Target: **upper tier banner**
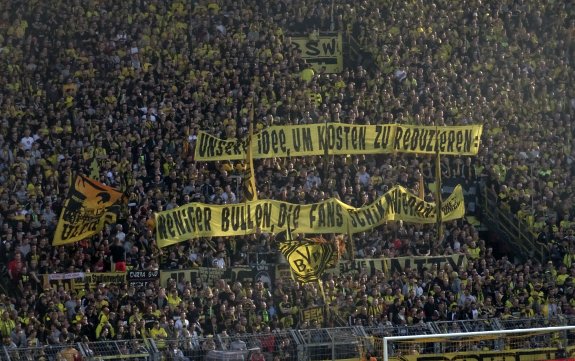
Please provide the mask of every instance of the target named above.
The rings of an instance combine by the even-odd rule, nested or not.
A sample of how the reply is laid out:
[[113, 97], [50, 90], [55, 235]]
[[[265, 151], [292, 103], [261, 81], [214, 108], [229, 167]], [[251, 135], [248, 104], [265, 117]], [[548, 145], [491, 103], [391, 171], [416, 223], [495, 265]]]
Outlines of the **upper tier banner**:
[[[378, 125], [363, 125], [335, 123], [284, 126], [270, 126], [255, 134], [252, 144], [253, 159], [261, 158], [335, 155], [397, 153], [436, 154], [437, 148], [442, 155], [474, 155], [478, 153], [483, 125], [453, 126], [440, 127], [390, 124]], [[245, 160], [248, 141], [235, 139], [229, 140], [220, 139], [200, 130], [196, 143], [195, 159], [199, 161], [234, 160]]]
[[312, 38], [308, 36], [302, 37], [291, 37], [291, 44], [292, 50], [299, 53], [302, 59], [306, 59], [306, 63], [311, 64], [312, 68], [317, 72], [321, 72], [325, 70], [326, 73], [340, 73], [343, 69], [343, 46], [342, 33], [337, 34], [323, 35]]

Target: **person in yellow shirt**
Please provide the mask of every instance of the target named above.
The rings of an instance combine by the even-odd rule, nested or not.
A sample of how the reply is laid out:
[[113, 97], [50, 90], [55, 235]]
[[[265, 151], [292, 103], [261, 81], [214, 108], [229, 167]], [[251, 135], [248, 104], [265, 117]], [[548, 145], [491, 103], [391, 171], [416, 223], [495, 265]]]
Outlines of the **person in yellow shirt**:
[[174, 288], [167, 296], [167, 301], [169, 306], [171, 310], [173, 310], [179, 306], [182, 301], [183, 300], [179, 297], [177, 289]]
[[15, 326], [15, 321], [10, 318], [9, 313], [8, 311], [4, 311], [0, 320], [0, 334], [4, 337], [10, 337], [12, 331], [14, 330]]
[[470, 245], [467, 250], [468, 256], [470, 259], [474, 260], [479, 259], [481, 250], [477, 245], [475, 241], [472, 241]]
[[382, 303], [380, 303], [378, 298], [374, 298], [368, 308], [368, 312], [370, 316], [374, 316], [374, 318], [378, 319], [382, 316], [381, 315], [385, 314], [386, 309], [386, 305]]
[[315, 75], [315, 72], [310, 64], [306, 64], [303, 70], [301, 70], [300, 75], [301, 79], [305, 81], [306, 83], [311, 81]]
[[569, 276], [567, 273], [567, 267], [563, 265], [562, 265], [559, 270], [559, 271], [556, 276], [556, 284], [559, 286], [563, 286], [566, 280]]
[[563, 264], [567, 267], [571, 267], [575, 260], [575, 254], [574, 250], [569, 249], [569, 251], [564, 255], [563, 260]]
[[102, 140], [98, 138], [96, 147], [94, 150], [94, 156], [98, 159], [103, 159], [107, 157], [107, 152], [105, 148], [103, 147]]
[[111, 324], [109, 322], [105, 322], [105, 323], [100, 322], [96, 327], [95, 331], [95, 335], [97, 339], [100, 339], [103, 334], [106, 334], [106, 337], [112, 337], [112, 339], [115, 335], [115, 331]]
[[166, 347], [165, 340], [167, 339], [168, 335], [166, 331], [163, 327], [160, 327], [160, 325], [159, 321], [155, 321], [153, 327], [149, 330], [150, 337], [156, 341], [156, 344], [159, 349], [162, 349]]
[[115, 105], [117, 101], [117, 97], [114, 94], [112, 89], [109, 89], [105, 98], [104, 97], [104, 101], [108, 104], [113, 105]]
[[394, 304], [395, 296], [393, 293], [393, 289], [391, 287], [387, 287], [385, 290], [385, 292], [383, 298], [385, 305], [388, 307]]
[[109, 318], [110, 311], [108, 307], [103, 307], [100, 312], [98, 316], [99, 324], [104, 323], [104, 324], [108, 322]]

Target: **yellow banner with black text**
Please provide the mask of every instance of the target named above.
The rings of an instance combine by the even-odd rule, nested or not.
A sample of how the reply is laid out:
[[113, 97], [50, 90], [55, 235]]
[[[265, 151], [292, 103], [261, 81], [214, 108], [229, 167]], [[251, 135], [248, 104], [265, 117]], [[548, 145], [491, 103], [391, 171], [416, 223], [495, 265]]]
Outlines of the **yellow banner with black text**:
[[325, 306], [313, 306], [300, 310], [300, 321], [303, 323], [308, 323], [308, 325], [313, 325], [311, 324], [317, 323], [322, 326], [326, 318], [325, 315]]
[[336, 266], [328, 271], [331, 273], [337, 275], [354, 274], [358, 274], [362, 273], [370, 276], [378, 274], [380, 272], [387, 275], [392, 275], [410, 270], [416, 270], [419, 274], [425, 269], [430, 270], [434, 268], [443, 269], [447, 266], [451, 269], [457, 271], [464, 270], [467, 266], [467, 256], [464, 254], [453, 254], [451, 255], [427, 256], [413, 256], [389, 258], [369, 258], [350, 260], [340, 260]]
[[[444, 155], [477, 155], [479, 148], [483, 125], [455, 126], [442, 127], [392, 124], [376, 125], [364, 125], [337, 123], [312, 124], [285, 126], [269, 126], [257, 133], [251, 143], [251, 148], [254, 159], [278, 157], [323, 155], [327, 153], [333, 155], [366, 154], [399, 153], [435, 154], [437, 150]], [[223, 140], [200, 130], [196, 144], [195, 159], [199, 161], [232, 160], [245, 160], [249, 140]]]
[[314, 70], [319, 72], [323, 70], [328, 73], [340, 73], [343, 69], [343, 50], [342, 33], [331, 35], [322, 35], [303, 37], [291, 37], [291, 47], [294, 52], [299, 52], [301, 58], [306, 60], [306, 63], [310, 64]]
[[[287, 230], [296, 233], [312, 234], [341, 233], [348, 234], [362, 232], [383, 224], [387, 221], [400, 221], [431, 224], [436, 221], [436, 203], [427, 202], [410, 193], [405, 187], [395, 186], [371, 204], [357, 208], [346, 204], [333, 197], [320, 203], [306, 204], [295, 204], [274, 200], [259, 200], [236, 204], [217, 205], [198, 203], [191, 203], [155, 214], [156, 228], [156, 239], [160, 248], [199, 237], [213, 237], [247, 235], [260, 231], [269, 233]], [[452, 193], [442, 204], [442, 218], [444, 222], [462, 218], [465, 213], [463, 193], [461, 186], [457, 186]]]
[[85, 290], [83, 291], [93, 290], [100, 284], [114, 284], [119, 285], [126, 282], [126, 272], [115, 272], [117, 273], [101, 272], [88, 273], [82, 272], [76, 272], [72, 273], [46, 274], [42, 275], [43, 289], [52, 288], [58, 289], [61, 287], [66, 290]]

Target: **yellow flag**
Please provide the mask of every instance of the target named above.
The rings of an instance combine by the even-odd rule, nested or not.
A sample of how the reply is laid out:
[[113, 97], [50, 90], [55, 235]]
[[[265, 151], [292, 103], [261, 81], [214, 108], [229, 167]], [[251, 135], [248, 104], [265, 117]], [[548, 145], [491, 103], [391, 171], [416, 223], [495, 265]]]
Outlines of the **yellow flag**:
[[254, 169], [253, 158], [252, 146], [253, 138], [253, 107], [250, 113], [249, 137], [248, 138], [246, 154], [246, 164], [244, 176], [243, 185], [244, 201], [255, 201], [258, 199], [257, 194], [256, 181]]
[[313, 239], [305, 239], [301, 241], [287, 241], [279, 244], [279, 250], [284, 255], [290, 266], [292, 274], [297, 281], [304, 283], [318, 281], [325, 271], [327, 269], [335, 267], [339, 258], [338, 250], [335, 244], [331, 242], [321, 241]]
[[423, 176], [420, 172], [418, 182], [419, 182], [418, 193], [419, 198], [423, 200], [425, 198], [424, 181]]
[[62, 245], [76, 242], [92, 236], [96, 234], [102, 230], [106, 222], [115, 223], [116, 215], [109, 210], [123, 194], [116, 189], [105, 185], [99, 182], [82, 175], [78, 175], [70, 190], [67, 200], [66, 200], [59, 219], [54, 236], [53, 245]]

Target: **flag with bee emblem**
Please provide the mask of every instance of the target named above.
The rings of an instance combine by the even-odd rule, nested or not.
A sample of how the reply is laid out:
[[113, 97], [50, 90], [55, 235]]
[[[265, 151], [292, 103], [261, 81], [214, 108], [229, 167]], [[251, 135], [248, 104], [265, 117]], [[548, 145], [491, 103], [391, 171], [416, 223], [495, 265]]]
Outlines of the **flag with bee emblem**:
[[92, 236], [96, 234], [102, 230], [106, 223], [114, 223], [116, 220], [116, 215], [112, 210], [117, 201], [122, 197], [122, 192], [83, 175], [78, 175], [70, 190], [68, 197], [64, 204], [55, 232], [53, 241], [53, 245], [62, 245], [76, 242]]

